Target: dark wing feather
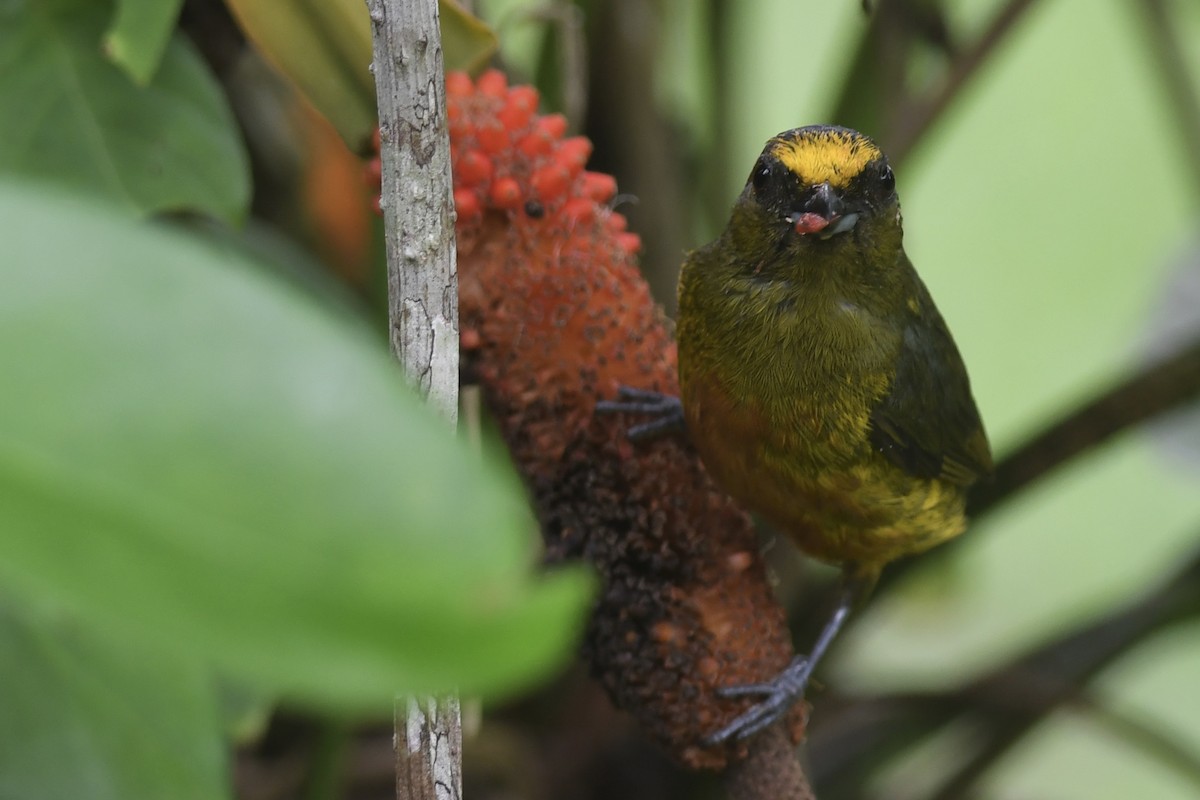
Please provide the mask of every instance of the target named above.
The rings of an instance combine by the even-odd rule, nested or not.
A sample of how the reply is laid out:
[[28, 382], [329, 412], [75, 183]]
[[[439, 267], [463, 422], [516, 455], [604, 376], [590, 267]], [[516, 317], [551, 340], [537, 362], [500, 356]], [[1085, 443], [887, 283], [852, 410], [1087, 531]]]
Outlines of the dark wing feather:
[[923, 284], [918, 277], [915, 295], [917, 310], [907, 316], [901, 350], [897, 358], [895, 378], [888, 394], [880, 400], [871, 413], [871, 441], [883, 455], [909, 473], [922, 478], [937, 478], [966, 487], [992, 471], [990, 450], [971, 391], [965, 367], [946, 325]]

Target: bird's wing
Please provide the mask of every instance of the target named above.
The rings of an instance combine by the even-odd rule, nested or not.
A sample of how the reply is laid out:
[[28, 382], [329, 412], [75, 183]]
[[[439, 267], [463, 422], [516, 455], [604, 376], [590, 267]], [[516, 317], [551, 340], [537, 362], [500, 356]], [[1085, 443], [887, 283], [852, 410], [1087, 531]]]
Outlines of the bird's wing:
[[917, 279], [915, 311], [908, 316], [892, 386], [871, 411], [871, 442], [884, 456], [909, 473], [922, 478], [937, 478], [966, 487], [992, 471], [992, 460], [988, 443], [971, 392], [965, 367], [946, 325], [923, 284]]

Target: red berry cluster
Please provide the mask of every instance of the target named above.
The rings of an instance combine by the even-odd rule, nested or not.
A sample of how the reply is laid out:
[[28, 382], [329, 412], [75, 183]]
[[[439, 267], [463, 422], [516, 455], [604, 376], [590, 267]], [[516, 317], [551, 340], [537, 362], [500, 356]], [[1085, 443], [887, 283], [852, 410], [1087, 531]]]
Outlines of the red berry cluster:
[[537, 115], [538, 91], [529, 85], [509, 86], [503, 72], [488, 70], [474, 83], [466, 73], [454, 72], [446, 76], [447, 108], [453, 169], [454, 199], [460, 230], [478, 223], [488, 208], [508, 213], [513, 220], [521, 216], [545, 225], [586, 226], [600, 221], [612, 232], [618, 245], [631, 255], [641, 249], [638, 235], [626, 232], [626, 218], [607, 207], [616, 195], [616, 181], [609, 175], [584, 170], [593, 147], [585, 136], [566, 137], [567, 119], [559, 114]]
[[[507, 213], [511, 222], [519, 224], [522, 218], [540, 223], [550, 231], [602, 223], [619, 249], [632, 256], [641, 250], [640, 236], [627, 231], [627, 219], [610, 208], [617, 191], [616, 180], [610, 175], [584, 170], [593, 148], [586, 136], [565, 137], [569, 123], [561, 114], [538, 115], [539, 92], [530, 85], [509, 86], [504, 74], [493, 68], [474, 81], [464, 72], [451, 72], [446, 75], [447, 108], [453, 173], [453, 194], [460, 235], [478, 225], [487, 209]], [[373, 143], [375, 156], [367, 164], [367, 182], [377, 189], [380, 181], [379, 130], [375, 129]], [[379, 210], [379, 195], [374, 196], [375, 210]]]

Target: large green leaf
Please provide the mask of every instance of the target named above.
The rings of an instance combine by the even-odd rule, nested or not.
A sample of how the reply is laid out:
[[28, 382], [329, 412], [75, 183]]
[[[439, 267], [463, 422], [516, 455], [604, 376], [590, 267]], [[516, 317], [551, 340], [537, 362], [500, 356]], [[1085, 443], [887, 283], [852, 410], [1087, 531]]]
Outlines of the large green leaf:
[[61, 620], [21, 620], [0, 604], [0, 780], [0, 797], [27, 800], [121, 800], [125, 798], [172, 798], [176, 800], [209, 800], [228, 796], [223, 747], [210, 677], [202, 670], [155, 652], [102, 640]]
[[[353, 150], [364, 150], [378, 121], [376, 93], [372, 71], [372, 31], [366, 0], [225, 0], [228, 7], [246, 35], [264, 57], [286, 76], [313, 106], [329, 120]], [[453, 0], [440, 0], [439, 7], [443, 57], [446, 69], [475, 69], [484, 64], [497, 49], [496, 33]]]
[[495, 33], [488, 25], [468, 11], [456, 0], [439, 0], [439, 17], [444, 61], [446, 70], [464, 70], [473, 71], [485, 65], [498, 49], [498, 39]]
[[170, 40], [183, 0], [118, 0], [116, 15], [104, 37], [104, 49], [108, 56], [123, 69], [139, 85], [146, 85], [153, 76]]
[[302, 93], [334, 126], [353, 150], [366, 149], [377, 118], [374, 81], [371, 74], [372, 38], [370, 21], [365, 0], [226, 0], [227, 6], [243, 31], [259, 52], [296, 86]]
[[222, 91], [190, 45], [178, 34], [171, 40], [152, 82], [137, 87], [120, 68], [103, 56], [100, 45], [108, 20], [108, 4], [85, 0], [40, 0], [0, 4], [0, 127], [0, 174], [33, 176], [92, 191], [135, 215], [165, 210], [198, 210], [235, 222], [244, 215], [250, 194], [247, 159]]
[[506, 691], [543, 673], [570, 651], [589, 584], [578, 571], [532, 578], [535, 547], [515, 476], [469, 452], [411, 392], [376, 338], [229, 254], [30, 187], [0, 184], [0, 217], [9, 227], [0, 279], [0, 371], [6, 387], [0, 402], [0, 583], [29, 598], [59, 603], [107, 629], [136, 635], [212, 662], [265, 688], [346, 707], [387, 705], [394, 690]]

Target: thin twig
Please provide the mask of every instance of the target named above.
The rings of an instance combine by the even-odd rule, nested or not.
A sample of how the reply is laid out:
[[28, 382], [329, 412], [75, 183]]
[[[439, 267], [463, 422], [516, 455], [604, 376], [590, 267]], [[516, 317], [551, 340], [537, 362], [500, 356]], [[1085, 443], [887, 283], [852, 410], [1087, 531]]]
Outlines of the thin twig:
[[1012, 682], [1021, 674], [1041, 677], [1042, 691], [1036, 695], [1038, 702], [1015, 707], [993, 723], [986, 742], [930, 795], [931, 800], [957, 800], [978, 781], [1034, 727], [1052, 711], [1072, 698], [1103, 669], [1131, 650], [1134, 645], [1165, 627], [1181, 620], [1194, 618], [1200, 599], [1197, 580], [1200, 575], [1200, 553], [1195, 553], [1183, 569], [1157, 591], [1094, 625], [1085, 628], [1046, 648], [1037, 650], [1028, 657], [976, 684], [979, 689], [987, 691], [989, 681], [1020, 689], [1021, 684]]
[[1173, 28], [1168, 10], [1163, 0], [1145, 0], [1137, 5], [1141, 8], [1150, 39], [1149, 56], [1155, 61], [1167, 94], [1168, 106], [1175, 116], [1177, 129], [1182, 139], [1183, 149], [1181, 154], [1190, 169], [1194, 191], [1200, 195], [1200, 92], [1191, 77], [1185, 56], [1177, 32], [1178, 28]]
[[945, 81], [940, 88], [925, 100], [916, 102], [898, 121], [889, 148], [889, 158], [894, 163], [902, 162], [939, 118], [997, 47], [1012, 31], [1019, 20], [1033, 5], [1036, 0], [1010, 0], [996, 15], [972, 46], [962, 51], [952, 63]]
[[[945, 799], [960, 797], [1030, 730], [1054, 710], [1072, 702], [1078, 703], [1087, 685], [1102, 671], [1138, 645], [1172, 625], [1195, 620], [1200, 613], [1200, 551], [1196, 552], [1157, 587], [1142, 597], [1035, 647], [978, 679], [946, 692], [895, 694], [857, 700], [827, 720], [810, 743], [818, 778], [841, 794], [863, 792], [863, 778], [872, 773], [868, 765], [959, 720], [968, 718], [977, 722], [974, 747], [933, 796]], [[1180, 751], [1155, 754], [1187, 778], [1195, 779], [1196, 756]]]
[[1102, 444], [1118, 433], [1186, 403], [1200, 399], [1200, 341], [1193, 341], [1170, 357], [1124, 381], [1033, 437], [998, 463], [992, 481], [977, 487], [969, 502], [969, 513], [976, 518], [1026, 486], [1080, 454]]
[[1090, 717], [1092, 721], [1140, 752], [1148, 759], [1171, 771], [1191, 785], [1194, 791], [1200, 792], [1200, 755], [1190, 749], [1182, 737], [1129, 713], [1118, 711], [1103, 704], [1089, 694], [1080, 694], [1071, 705]]
[[[454, 425], [457, 417], [458, 381], [458, 297], [451, 173], [442, 51], [436, 0], [367, 0], [372, 27], [375, 77], [379, 108], [382, 170], [380, 207], [383, 213], [387, 256], [389, 325], [392, 350], [416, 388]], [[402, 800], [443, 800], [462, 797], [461, 721], [457, 697], [396, 700], [395, 714], [396, 794]]]
[[911, 0], [889, 0], [878, 3], [864, 32], [859, 39], [856, 52], [845, 72], [829, 122], [849, 125], [875, 137], [887, 152], [891, 152], [891, 134], [915, 103], [910, 74], [912, 64], [926, 62], [932, 54], [948, 65], [957, 50], [952, 41], [942, 5]]

